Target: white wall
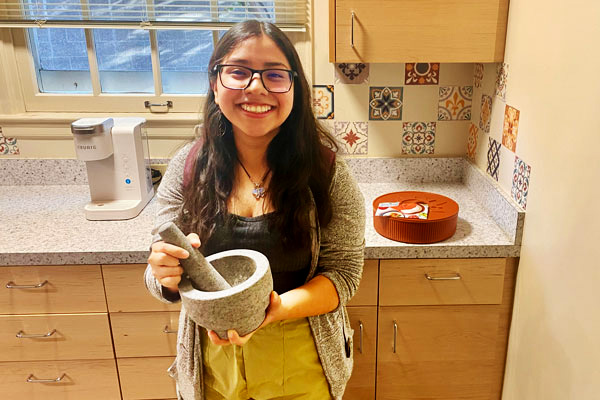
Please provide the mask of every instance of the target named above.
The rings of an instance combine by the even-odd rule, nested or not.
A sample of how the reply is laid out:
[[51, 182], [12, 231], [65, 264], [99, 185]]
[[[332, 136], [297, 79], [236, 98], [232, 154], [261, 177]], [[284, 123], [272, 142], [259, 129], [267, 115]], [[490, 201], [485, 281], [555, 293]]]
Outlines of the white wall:
[[511, 330], [503, 400], [588, 400], [600, 398], [600, 209], [597, 205], [600, 198], [600, 163], [598, 159], [600, 138], [600, 1], [511, 0], [505, 60], [509, 67], [506, 101], [520, 110], [518, 153], [532, 167], [513, 319]]

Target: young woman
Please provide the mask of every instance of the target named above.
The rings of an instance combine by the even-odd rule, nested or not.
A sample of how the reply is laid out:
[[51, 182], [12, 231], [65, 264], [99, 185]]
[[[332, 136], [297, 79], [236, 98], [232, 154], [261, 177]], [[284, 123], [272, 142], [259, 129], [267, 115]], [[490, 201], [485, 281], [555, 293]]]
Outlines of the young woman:
[[[312, 111], [309, 86], [297, 54], [289, 39], [273, 24], [247, 20], [231, 28], [219, 41], [209, 63], [210, 90], [207, 96], [201, 137], [181, 149], [171, 161], [157, 194], [160, 207], [155, 226], [172, 220], [187, 234], [190, 242], [206, 256], [229, 249], [248, 248], [262, 252], [269, 260], [275, 286], [264, 321], [257, 330], [241, 337], [233, 330], [224, 339], [192, 322], [182, 306], [178, 331], [177, 359], [169, 370], [176, 380], [179, 398], [187, 400], [206, 399], [341, 399], [352, 369], [352, 329], [344, 306], [359, 286], [363, 265], [365, 212], [363, 198], [345, 163], [322, 143], [335, 147], [332, 137], [318, 125]], [[179, 302], [178, 285], [182, 272], [179, 261], [189, 255], [182, 248], [164, 243], [155, 236], [145, 276], [146, 285], [151, 294], [165, 302]]]

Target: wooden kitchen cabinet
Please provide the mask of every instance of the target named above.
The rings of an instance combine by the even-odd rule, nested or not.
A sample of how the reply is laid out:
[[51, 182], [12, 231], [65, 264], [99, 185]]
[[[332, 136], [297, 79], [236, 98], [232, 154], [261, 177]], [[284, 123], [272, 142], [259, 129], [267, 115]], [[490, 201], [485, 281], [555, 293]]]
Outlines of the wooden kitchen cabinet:
[[121, 264], [119, 265], [103, 265], [102, 268], [116, 356], [123, 400], [176, 398], [175, 382], [167, 373], [167, 369], [175, 360], [178, 323], [180, 304], [166, 304], [152, 297], [145, 287], [143, 278], [146, 264], [131, 265]]
[[120, 400], [121, 398], [101, 272], [99, 264], [79, 266], [20, 266], [0, 267], [0, 347], [4, 350], [0, 358], [0, 391], [2, 398], [21, 399], [68, 400], [72, 399], [101, 400]]
[[343, 396], [344, 400], [375, 400], [377, 326], [377, 312], [379, 273], [379, 260], [365, 260], [361, 282], [356, 294], [347, 305], [347, 310], [354, 333], [353, 338], [353, 357], [354, 365], [352, 374]]
[[[176, 398], [175, 384], [166, 371], [175, 359], [179, 305], [165, 304], [151, 297], [144, 288], [143, 275], [146, 265], [122, 265], [1, 267], [0, 275], [0, 346], [7, 349], [0, 358], [0, 390], [6, 397], [69, 400], [74, 398], [127, 400]], [[347, 307], [353, 334], [354, 369], [344, 394], [344, 400], [434, 400], [467, 398], [471, 400], [500, 400], [518, 258], [472, 258], [468, 259], [430, 259], [366, 260], [360, 286]], [[17, 338], [16, 333], [42, 334], [53, 330], [57, 332], [45, 338]], [[27, 382], [28, 377], [34, 380], [55, 380], [63, 376], [58, 382]]]
[[[438, 399], [455, 399], [464, 398], [482, 400], [500, 400], [513, 298], [516, 267], [516, 259], [465, 259], [461, 260], [382, 260], [380, 267], [380, 296], [378, 326], [377, 372], [377, 400]], [[496, 295], [500, 278], [500, 296]], [[396, 298], [391, 295], [392, 291], [399, 294]], [[485, 291], [480, 290], [479, 286], [488, 287]], [[401, 295], [405, 291], [411, 295]]]
[[0, 362], [0, 390], [4, 399], [80, 400], [121, 400], [115, 362], [114, 358], [107, 360], [77, 360], [61, 361], [11, 362]]
[[448, 62], [498, 62], [503, 60], [508, 13], [509, 0], [359, 0], [329, 0], [329, 61], [339, 63], [357, 63]]
[[56, 313], [107, 312], [102, 276], [99, 265], [79, 265], [77, 266], [13, 266], [0, 268], [0, 283], [2, 284], [0, 292], [0, 314], [23, 314]]
[[123, 399], [123, 400], [154, 399], [165, 399], [176, 398], [176, 389], [174, 381], [166, 372], [167, 368], [173, 363], [175, 357], [142, 357], [138, 358], [121, 358], [117, 359]]

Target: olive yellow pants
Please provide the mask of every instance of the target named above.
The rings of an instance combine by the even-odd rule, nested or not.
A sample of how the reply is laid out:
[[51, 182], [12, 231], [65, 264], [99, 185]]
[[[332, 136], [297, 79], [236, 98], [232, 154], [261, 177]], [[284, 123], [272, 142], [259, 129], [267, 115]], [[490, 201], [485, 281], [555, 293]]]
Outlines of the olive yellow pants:
[[204, 378], [204, 391], [206, 400], [293, 400], [324, 400], [331, 399], [329, 388], [320, 363], [311, 331], [306, 318], [274, 322], [258, 330], [244, 346], [228, 345], [224, 346], [214, 345], [207, 336], [206, 331], [202, 328], [202, 346]]

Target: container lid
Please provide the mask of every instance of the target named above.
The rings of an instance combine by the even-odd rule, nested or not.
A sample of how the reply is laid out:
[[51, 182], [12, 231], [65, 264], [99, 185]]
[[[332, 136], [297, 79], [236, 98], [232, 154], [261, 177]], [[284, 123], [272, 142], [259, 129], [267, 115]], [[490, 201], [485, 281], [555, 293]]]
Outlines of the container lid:
[[441, 241], [450, 237], [455, 233], [459, 208], [458, 204], [453, 200], [445, 196], [433, 193], [416, 191], [405, 191], [385, 194], [376, 198], [373, 202], [373, 219], [375, 230], [383, 236], [392, 240], [410, 243], [431, 243]]

